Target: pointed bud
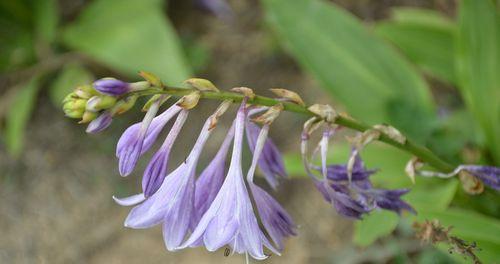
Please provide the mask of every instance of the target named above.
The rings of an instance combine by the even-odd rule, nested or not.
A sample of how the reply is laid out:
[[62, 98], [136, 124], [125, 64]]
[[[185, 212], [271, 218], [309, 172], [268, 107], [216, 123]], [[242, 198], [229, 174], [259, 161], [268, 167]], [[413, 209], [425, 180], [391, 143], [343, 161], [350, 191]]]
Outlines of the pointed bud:
[[264, 124], [271, 124], [279, 115], [283, 110], [284, 108], [282, 104], [280, 103], [281, 104], [277, 104], [271, 107], [263, 114], [257, 117], [252, 119], [253, 122]]
[[95, 95], [98, 95], [98, 92], [90, 85], [81, 85], [76, 88], [74, 92], [79, 98], [88, 99]]
[[279, 97], [292, 102], [299, 105], [304, 106], [305, 106], [305, 104], [301, 97], [296, 93], [292, 91], [286, 89], [278, 88], [273, 88], [269, 90]]
[[103, 95], [98, 95], [100, 96], [94, 96], [90, 98], [87, 102], [86, 106], [86, 110], [90, 111], [97, 112], [101, 110], [110, 108], [114, 106], [116, 102], [116, 97]]
[[373, 126], [373, 128], [381, 132], [388, 137], [401, 144], [405, 144], [406, 140], [406, 138], [400, 131], [393, 127], [388, 125], [379, 125], [381, 124]]
[[484, 190], [484, 185], [478, 178], [474, 176], [469, 172], [465, 170], [462, 170], [458, 172], [458, 174], [459, 178], [462, 185], [463, 190], [467, 193], [473, 195], [481, 194]]
[[325, 121], [329, 123], [333, 123], [337, 117], [338, 115], [334, 109], [329, 105], [325, 104], [315, 104], [309, 107], [308, 106], [308, 110], [313, 113], [324, 119]]
[[163, 85], [160, 79], [160, 78], [153, 74], [149, 72], [144, 71], [140, 71], [139, 74], [142, 77], [152, 86], [159, 87], [163, 87]]
[[96, 90], [102, 94], [104, 94], [112, 96], [119, 96], [126, 93], [130, 91], [131, 87], [130, 87], [129, 83], [113, 78], [103, 78], [94, 82], [93, 85]]
[[64, 112], [67, 117], [77, 119], [82, 118], [82, 117], [84, 113], [84, 109], [72, 110], [68, 109], [64, 109]]
[[231, 91], [242, 94], [249, 98], [249, 99], [253, 99], [255, 98], [255, 94], [251, 88], [245, 87], [235, 87], [229, 90], [231, 90]]
[[119, 100], [111, 110], [111, 114], [113, 115], [117, 115], [122, 114], [130, 110], [135, 104], [137, 100], [138, 96], [137, 95], [133, 95], [120, 100]]
[[196, 91], [182, 97], [177, 103], [177, 105], [187, 110], [194, 108], [197, 105], [201, 95], [199, 91]]
[[217, 92], [219, 91], [214, 84], [210, 81], [205, 79], [197, 78], [191, 78], [185, 81], [184, 82], [184, 83], [200, 91], [208, 91]]
[[153, 95], [145, 104], [142, 109], [143, 112], [147, 112], [153, 103], [159, 101], [159, 104], [160, 106], [168, 100], [171, 96], [162, 94], [155, 94], [157, 95]]
[[72, 99], [64, 103], [63, 108], [65, 110], [84, 110], [86, 105], [87, 101], [83, 99]]
[[82, 120], [78, 123], [81, 124], [87, 123], [97, 118], [98, 114], [97, 112], [85, 111], [82, 117]]

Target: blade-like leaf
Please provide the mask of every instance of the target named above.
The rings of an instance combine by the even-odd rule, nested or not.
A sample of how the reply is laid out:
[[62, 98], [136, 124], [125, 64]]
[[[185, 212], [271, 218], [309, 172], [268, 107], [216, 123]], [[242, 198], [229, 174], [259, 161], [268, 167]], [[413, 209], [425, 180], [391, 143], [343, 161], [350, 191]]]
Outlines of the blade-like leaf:
[[361, 220], [355, 222], [355, 227], [353, 241], [356, 244], [360, 246], [367, 246], [371, 244], [380, 238], [388, 235], [392, 233], [397, 226], [399, 221], [399, 216], [393, 212], [383, 211], [375, 211], [366, 216]]
[[19, 87], [19, 90], [14, 97], [12, 102], [10, 103], [9, 110], [6, 116], [5, 133], [5, 142], [8, 152], [15, 157], [19, 155], [23, 147], [24, 134], [26, 126], [31, 116], [36, 100], [36, 96], [39, 88], [38, 83], [39, 79], [35, 77], [27, 83], [24, 87]]
[[426, 73], [445, 81], [455, 84], [456, 82], [454, 63], [454, 39], [456, 32], [456, 25], [450, 20], [436, 12], [429, 10], [420, 10], [412, 9], [411, 11], [407, 10], [399, 10], [395, 12], [395, 18], [390, 21], [381, 22], [376, 25], [376, 33], [389, 40], [397, 46], [409, 60], [416, 64], [422, 70]]
[[457, 75], [461, 92], [468, 107], [481, 127], [484, 136], [486, 140], [485, 146], [490, 150], [497, 164], [500, 164], [500, 51], [500, 44], [499, 37], [500, 27], [499, 23], [498, 12], [494, 4], [490, 1], [462, 0], [459, 13], [459, 31], [457, 39]]
[[161, 2], [156, 0], [95, 0], [82, 13], [77, 20], [63, 32], [63, 41], [69, 46], [86, 53], [97, 60], [126, 74], [135, 75], [140, 70], [151, 72], [161, 77], [164, 81], [177, 84], [186, 79], [190, 76], [190, 71], [187, 65], [175, 32], [168, 20], [163, 16]]
[[387, 103], [397, 98], [406, 104], [416, 106], [405, 108], [429, 113], [434, 108], [426, 83], [395, 50], [372, 34], [352, 15], [325, 1], [297, 0], [292, 1], [284, 0], [265, 0], [264, 5], [270, 22], [287, 45], [291, 53], [305, 69], [306, 69], [347, 108], [352, 115], [363, 120], [373, 122], [380, 122], [389, 121]]

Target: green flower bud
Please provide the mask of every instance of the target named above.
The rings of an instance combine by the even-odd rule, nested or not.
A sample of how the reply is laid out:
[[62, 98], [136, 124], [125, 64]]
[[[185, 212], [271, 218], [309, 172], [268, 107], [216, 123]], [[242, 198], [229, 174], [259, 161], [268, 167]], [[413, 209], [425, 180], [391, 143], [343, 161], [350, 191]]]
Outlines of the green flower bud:
[[135, 104], [137, 100], [138, 96], [134, 95], [132, 96], [130, 96], [118, 101], [115, 105], [111, 111], [112, 113], [112, 115], [125, 113], [126, 112], [132, 108]]
[[108, 109], [114, 106], [116, 102], [116, 98], [112, 96], [102, 95], [97, 95], [99, 96], [94, 96], [89, 99], [86, 104], [86, 110], [94, 112], [96, 112], [104, 109]]
[[90, 122], [91, 121], [97, 118], [98, 114], [97, 112], [85, 111], [83, 114], [82, 119], [79, 123], [81, 124]]
[[64, 109], [64, 112], [66, 116], [70, 118], [74, 118], [77, 119], [82, 117], [84, 113], [84, 109], [70, 110], [72, 109]]

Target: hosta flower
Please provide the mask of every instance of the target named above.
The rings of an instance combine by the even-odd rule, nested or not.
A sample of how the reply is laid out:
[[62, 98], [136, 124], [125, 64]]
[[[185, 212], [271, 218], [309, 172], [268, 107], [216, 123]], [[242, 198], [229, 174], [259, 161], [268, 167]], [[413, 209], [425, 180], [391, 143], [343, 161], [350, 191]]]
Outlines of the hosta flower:
[[258, 186], [253, 181], [254, 173], [258, 162], [267, 142], [267, 136], [269, 128], [269, 124], [265, 124], [259, 132], [255, 141], [255, 147], [253, 150], [253, 157], [251, 166], [247, 174], [247, 180], [253, 196], [262, 223], [268, 234], [280, 252], [283, 248], [283, 240], [289, 236], [296, 235], [294, 222], [290, 216], [280, 204], [270, 195], [264, 190]]
[[148, 110], [142, 122], [137, 123], [129, 127], [122, 135], [118, 141], [116, 155], [119, 159], [119, 171], [122, 176], [128, 176], [133, 170], [140, 156], [150, 148], [156, 140], [159, 134], [169, 120], [179, 112], [182, 108], [176, 105], [172, 106], [161, 114], [154, 118], [159, 108], [159, 103], [154, 103]]
[[178, 248], [188, 233], [195, 214], [194, 200], [196, 167], [202, 150], [212, 131], [210, 128], [212, 121], [211, 116], [205, 123], [200, 134], [189, 155], [184, 162], [166, 177], [159, 189], [142, 203], [133, 208], [129, 214], [125, 222], [125, 227], [136, 228], [148, 228], [158, 224], [163, 223], [162, 227], [164, 240], [167, 249], [173, 251]]
[[159, 187], [167, 174], [169, 154], [176, 139], [180, 132], [180, 131], [186, 120], [189, 112], [186, 110], [182, 110], [178, 115], [176, 120], [168, 134], [164, 142], [158, 151], [154, 154], [146, 168], [143, 175], [142, 184], [143, 191], [145, 196], [148, 197], [152, 195]]
[[[272, 140], [268, 138], [265, 142], [262, 152], [258, 162], [259, 167], [262, 171], [264, 175], [266, 180], [273, 189], [276, 189], [279, 183], [279, 179], [287, 178], [287, 176], [284, 165], [283, 159], [280, 152]], [[260, 129], [257, 125], [251, 122], [247, 122], [245, 127], [246, 129], [247, 139], [249, 147], [252, 151], [254, 150], [258, 135], [259, 135]]]
[[226, 165], [225, 165], [228, 152], [234, 137], [234, 124], [228, 132], [220, 148], [213, 159], [202, 172], [196, 182], [195, 199], [195, 207], [196, 223], [198, 223], [202, 216], [207, 211], [220, 189], [224, 180], [225, 171]]
[[244, 127], [246, 116], [245, 102], [243, 102], [237, 114], [235, 125], [235, 135], [231, 160], [227, 175], [221, 188], [214, 200], [199, 222], [189, 238], [180, 248], [195, 246], [199, 245], [199, 240], [202, 240], [206, 248], [210, 251], [214, 251], [226, 245], [230, 246], [236, 253], [247, 253], [255, 259], [266, 259], [263, 249], [264, 246], [276, 252], [259, 227], [243, 177], [241, 161]]
[[462, 165], [457, 168], [459, 170], [465, 170], [469, 172], [478, 178], [485, 184], [494, 189], [498, 191], [500, 191], [500, 168], [498, 167], [489, 166], [473, 165]]

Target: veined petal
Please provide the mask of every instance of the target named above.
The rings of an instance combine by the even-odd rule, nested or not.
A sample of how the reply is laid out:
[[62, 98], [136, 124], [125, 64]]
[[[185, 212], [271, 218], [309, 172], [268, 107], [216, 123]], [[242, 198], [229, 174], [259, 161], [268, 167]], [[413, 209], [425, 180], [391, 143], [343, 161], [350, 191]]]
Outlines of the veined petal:
[[151, 159], [144, 173], [142, 181], [142, 186], [145, 196], [148, 197], [157, 191], [164, 179], [167, 174], [168, 164], [168, 160], [171, 149], [179, 133], [187, 118], [189, 112], [186, 110], [182, 110], [179, 114], [174, 124], [168, 134], [163, 144], [160, 148]]

